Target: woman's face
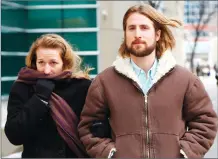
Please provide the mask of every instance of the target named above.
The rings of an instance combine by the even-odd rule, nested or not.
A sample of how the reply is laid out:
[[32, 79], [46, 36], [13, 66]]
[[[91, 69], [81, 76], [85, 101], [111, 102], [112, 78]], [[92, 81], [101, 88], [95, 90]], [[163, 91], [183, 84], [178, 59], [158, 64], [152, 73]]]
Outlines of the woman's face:
[[60, 73], [63, 71], [63, 62], [61, 56], [61, 51], [60, 49], [48, 48], [38, 48], [36, 51], [36, 65], [37, 71], [42, 72], [47, 75], [59, 74]]

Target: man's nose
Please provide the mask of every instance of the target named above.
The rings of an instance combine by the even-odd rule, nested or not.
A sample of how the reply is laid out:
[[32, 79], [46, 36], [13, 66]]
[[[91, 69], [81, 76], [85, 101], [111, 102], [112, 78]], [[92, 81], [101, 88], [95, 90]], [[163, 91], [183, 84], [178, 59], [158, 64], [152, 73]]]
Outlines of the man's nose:
[[44, 74], [50, 74], [51, 72], [51, 68], [49, 64], [46, 64], [44, 68]]
[[141, 38], [141, 32], [140, 28], [136, 28], [135, 33], [135, 38]]

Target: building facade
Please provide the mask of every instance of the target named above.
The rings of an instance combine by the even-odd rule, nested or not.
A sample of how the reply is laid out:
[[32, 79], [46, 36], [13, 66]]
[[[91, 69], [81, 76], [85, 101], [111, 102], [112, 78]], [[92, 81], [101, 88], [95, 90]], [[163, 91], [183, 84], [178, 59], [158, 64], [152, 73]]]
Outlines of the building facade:
[[51, 0], [37, 1], [39, 0], [29, 0], [25, 1], [19, 0], [10, 1], [6, 0], [2, 0], [1, 3], [1, 95], [3, 98], [8, 96], [12, 84], [17, 77], [17, 74], [21, 67], [25, 67], [25, 57], [33, 41], [41, 35], [48, 33], [56, 33], [64, 37], [67, 41], [71, 43], [77, 54], [81, 56], [83, 60], [83, 66], [89, 66], [95, 68], [91, 73], [92, 78], [98, 73], [99, 67], [98, 63], [99, 53], [99, 30], [98, 13], [99, 5], [97, 1], [93, 0], [79, 0], [75, 1]]
[[[190, 61], [191, 53], [192, 53], [192, 49], [194, 45], [194, 40], [196, 36], [196, 28], [199, 24], [200, 29], [199, 30], [199, 37], [196, 43], [195, 55], [194, 64], [195, 65], [200, 61], [202, 60], [207, 62], [211, 67], [216, 63], [217, 63], [217, 58], [212, 58], [216, 56], [217, 52], [214, 51], [214, 47], [217, 47], [217, 45], [211, 45], [211, 40], [217, 37], [217, 25], [218, 21], [217, 18], [218, 6], [218, 2], [216, 1], [184, 1], [184, 16], [185, 42], [185, 50], [187, 57], [187, 61]], [[209, 21], [204, 24], [204, 21], [208, 21], [207, 20], [209, 16]], [[211, 18], [209, 15], [212, 14]]]

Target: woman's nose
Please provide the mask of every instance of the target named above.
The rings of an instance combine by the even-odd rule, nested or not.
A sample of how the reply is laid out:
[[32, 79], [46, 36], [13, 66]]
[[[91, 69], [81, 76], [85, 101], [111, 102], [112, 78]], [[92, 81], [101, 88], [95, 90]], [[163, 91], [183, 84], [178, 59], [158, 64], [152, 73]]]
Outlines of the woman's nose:
[[46, 64], [44, 70], [44, 74], [50, 74], [51, 72], [51, 68], [49, 64]]

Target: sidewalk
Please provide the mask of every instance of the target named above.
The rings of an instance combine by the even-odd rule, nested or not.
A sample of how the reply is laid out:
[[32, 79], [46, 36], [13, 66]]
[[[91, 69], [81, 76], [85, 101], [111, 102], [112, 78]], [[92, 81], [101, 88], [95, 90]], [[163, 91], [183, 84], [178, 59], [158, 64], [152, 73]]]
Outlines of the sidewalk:
[[4, 132], [4, 127], [6, 122], [7, 112], [7, 102], [6, 100], [2, 100], [1, 103], [1, 159], [2, 157], [5, 158], [21, 158], [21, 152], [19, 151], [22, 151], [22, 146], [15, 146], [9, 142]]
[[7, 100], [2, 100], [1, 103], [1, 128], [4, 128], [5, 122], [6, 124], [7, 110]]
[[[211, 73], [211, 76], [209, 77], [200, 77], [200, 78], [204, 85], [206, 90], [208, 93], [212, 101], [213, 107], [216, 113], [218, 114], [218, 86], [216, 84], [215, 74]], [[214, 143], [210, 149], [206, 154], [204, 158], [218, 158], [218, 132], [215, 140]]]
[[14, 153], [10, 155], [4, 157], [3, 155], [3, 158], [21, 158], [22, 152], [16, 152], [18, 153]]

